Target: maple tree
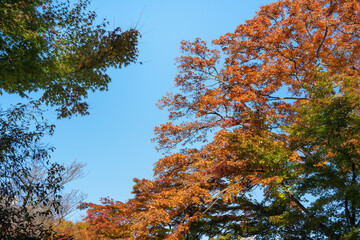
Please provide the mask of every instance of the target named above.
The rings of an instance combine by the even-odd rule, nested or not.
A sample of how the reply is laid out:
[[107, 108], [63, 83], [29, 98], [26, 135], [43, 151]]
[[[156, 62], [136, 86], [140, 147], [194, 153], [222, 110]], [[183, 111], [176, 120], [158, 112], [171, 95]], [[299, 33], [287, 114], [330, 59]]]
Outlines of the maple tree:
[[105, 239], [200, 239], [204, 237], [226, 239], [255, 236], [260, 239], [358, 239], [360, 235], [359, 149], [360, 111], [359, 87], [360, 3], [354, 0], [281, 0], [262, 7], [254, 18], [238, 26], [236, 30], [213, 41], [211, 47], [204, 41], [197, 39], [193, 42], [183, 41], [181, 47], [183, 55], [177, 59], [179, 72], [174, 82], [178, 89], [175, 94], [169, 93], [160, 101], [159, 108], [168, 108], [170, 121], [155, 128], [157, 147], [168, 154], [154, 165], [154, 180], [135, 179], [134, 197], [125, 203], [106, 200], [101, 204], [84, 204], [88, 209], [86, 220], [89, 225], [89, 232]]

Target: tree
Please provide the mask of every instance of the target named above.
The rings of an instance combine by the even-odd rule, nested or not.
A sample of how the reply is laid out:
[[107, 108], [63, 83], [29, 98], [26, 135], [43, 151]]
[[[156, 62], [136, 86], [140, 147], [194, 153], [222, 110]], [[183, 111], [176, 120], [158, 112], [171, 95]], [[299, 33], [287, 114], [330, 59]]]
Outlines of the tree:
[[[160, 108], [168, 108], [170, 122], [155, 128], [157, 147], [169, 154], [155, 164], [153, 180], [135, 180], [134, 197], [127, 202], [98, 205], [89, 204], [87, 222], [93, 229], [105, 217], [111, 215], [117, 206], [130, 211], [118, 211], [121, 225], [115, 231], [123, 230], [123, 234], [129, 234], [127, 239], [201, 239], [205, 237], [223, 239], [236, 239], [254, 236], [258, 239], [359, 239], [359, 234], [359, 113], [359, 64], [360, 56], [357, 51], [360, 46], [359, 29], [360, 3], [353, 0], [283, 0], [262, 7], [255, 17], [238, 26], [234, 33], [229, 33], [212, 42], [215, 47], [210, 47], [199, 38], [192, 42], [183, 41], [181, 47], [184, 56], [177, 58], [179, 73], [175, 80], [178, 92], [165, 96], [159, 103]], [[110, 240], [108, 232], [101, 235]], [[110, 222], [115, 218], [105, 218]]]
[[[79, 189], [74, 189], [69, 192], [65, 192], [61, 191], [58, 193], [62, 197], [59, 199], [56, 198], [56, 192], [49, 191], [44, 198], [48, 199], [47, 205], [40, 207], [44, 210], [46, 210], [52, 213], [47, 216], [43, 216], [42, 220], [43, 222], [47, 221], [48, 226], [56, 222], [62, 221], [66, 218], [70, 217], [77, 209], [77, 205], [86, 199], [86, 194], [82, 193]], [[86, 164], [75, 161], [68, 165], [61, 164], [63, 170], [58, 173], [60, 181], [58, 183], [59, 188], [63, 189], [65, 185], [80, 178], [85, 177], [84, 168]], [[46, 165], [41, 162], [37, 161], [36, 162], [32, 162], [29, 168], [30, 172], [24, 181], [29, 186], [35, 185], [34, 183], [43, 181], [46, 178], [48, 170]], [[58, 201], [59, 207], [54, 209], [54, 202]]]
[[[52, 214], [52, 211], [58, 211], [60, 195], [58, 194], [61, 189], [61, 173], [64, 169], [61, 165], [50, 162], [50, 154], [54, 149], [41, 143], [41, 138], [46, 134], [52, 134], [54, 126], [41, 121], [41, 111], [32, 108], [28, 105], [19, 104], [11, 109], [0, 111], [0, 159], [1, 163], [0, 172], [0, 230], [2, 239], [38, 239], [45, 236], [48, 230], [41, 219]], [[34, 164], [41, 164], [44, 170], [42, 178], [33, 178], [32, 173]], [[51, 209], [47, 206], [51, 204]]]
[[[87, 10], [90, 0], [81, 0], [74, 4], [69, 1], [47, 0], [5, 0], [0, 2], [0, 93], [16, 94], [28, 100], [28, 104], [20, 104], [0, 111], [0, 239], [41, 239], [52, 234], [44, 222], [58, 214], [64, 214], [65, 206], [60, 207], [60, 191], [64, 183], [76, 176], [76, 172], [69, 172], [64, 166], [50, 162], [50, 153], [55, 149], [39, 142], [44, 135], [53, 133], [54, 125], [50, 125], [42, 118], [41, 104], [55, 107], [59, 118], [88, 114], [88, 106], [85, 100], [90, 91], [106, 91], [110, 79], [106, 72], [109, 67], [119, 68], [136, 61], [139, 33], [135, 28], [123, 32], [119, 27], [110, 32], [106, 30], [107, 22], [96, 23], [96, 13]], [[38, 99], [32, 101], [37, 95]]]
[[[81, 163], [75, 162], [67, 166], [55, 164], [50, 165], [50, 162], [40, 158], [36, 159], [27, 158], [20, 161], [13, 161], [9, 159], [3, 162], [5, 166], [1, 175], [3, 183], [11, 183], [7, 185], [1, 184], [2, 192], [6, 194], [1, 197], [0, 211], [2, 212], [1, 226], [2, 234], [0, 235], [2, 239], [47, 239], [53, 236], [53, 239], [66, 239], [60, 234], [56, 233], [56, 226], [77, 209], [76, 206], [81, 202], [85, 200], [86, 196], [77, 189], [65, 194], [62, 190], [66, 184], [83, 176], [83, 169], [85, 165]], [[14, 169], [9, 169], [7, 164], [12, 164], [15, 163]], [[56, 177], [56, 181], [50, 182], [49, 177]], [[17, 174], [11, 171], [21, 172]], [[57, 165], [57, 169], [52, 167]], [[53, 168], [50, 171], [49, 167]], [[22, 189], [16, 191], [15, 189]]]
[[[69, 192], [65, 193], [62, 192], [61, 195], [62, 197], [60, 202], [61, 208], [58, 214], [55, 214], [55, 220], [60, 221], [70, 217], [77, 210], [77, 206], [86, 199], [87, 195], [82, 192], [78, 189], [74, 189]], [[85, 169], [86, 164], [74, 161], [69, 165], [63, 165], [65, 170], [61, 174], [62, 181], [60, 185], [63, 186], [70, 182], [77, 180], [85, 176], [84, 167]]]
[[105, 70], [110, 67], [120, 68], [134, 62], [137, 56], [137, 41], [140, 33], [135, 29], [131, 29], [122, 32], [120, 28], [110, 31], [106, 31], [107, 22], [96, 24], [96, 13], [87, 10], [90, 0], [82, 0], [72, 6], [69, 1], [47, 0], [31, 0], [27, 1], [13, 0], [6, 0], [0, 2], [0, 70], [0, 93], [17, 94], [22, 97], [29, 97], [31, 92], [40, 92], [39, 102], [56, 107], [60, 118], [67, 117], [76, 114], [82, 115], [87, 114], [88, 105], [84, 100], [87, 96], [89, 91], [106, 90], [110, 79]]
[[[86, 194], [82, 193], [77, 188], [69, 192], [59, 191], [47, 191], [47, 192], [43, 199], [47, 199], [47, 203], [45, 204], [33, 206], [27, 204], [27, 208], [33, 217], [29, 220], [33, 225], [37, 225], [44, 229], [46, 234], [41, 235], [39, 233], [34, 239], [54, 239], [59, 240], [64, 239], [79, 239], [71, 237], [65, 230], [61, 229], [66, 225], [66, 230], [70, 230], [69, 222], [66, 220], [77, 210], [76, 207], [86, 198]], [[84, 170], [85, 164], [74, 161], [69, 165], [62, 165], [62, 169], [58, 173], [60, 179], [57, 184], [59, 189], [63, 189], [66, 184], [84, 176]], [[30, 170], [31, 171], [26, 180], [28, 186], [32, 186], [36, 183], [41, 182], [46, 178], [47, 172], [46, 165], [36, 162], [31, 165]], [[87, 235], [82, 235], [80, 239], [85, 239]], [[16, 196], [19, 200], [22, 196]], [[28, 239], [29, 235], [24, 238]], [[27, 194], [31, 196], [31, 193]], [[25, 222], [25, 219], [21, 220]], [[15, 227], [16, 231], [18, 231]]]

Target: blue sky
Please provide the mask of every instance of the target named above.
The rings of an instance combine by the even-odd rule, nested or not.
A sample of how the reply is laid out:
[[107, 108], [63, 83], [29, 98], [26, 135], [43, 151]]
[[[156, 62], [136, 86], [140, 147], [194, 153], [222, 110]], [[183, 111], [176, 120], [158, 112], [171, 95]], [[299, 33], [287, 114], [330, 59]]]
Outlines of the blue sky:
[[[203, 0], [178, 0], [166, 1], [154, 0], [150, 1], [142, 0], [125, 1], [119, 0], [92, 0], [91, 9], [95, 10], [99, 17], [109, 20], [111, 29], [119, 26], [125, 29], [136, 26], [142, 35], [139, 46], [139, 59], [143, 64], [134, 64], [126, 68], [107, 71], [112, 79], [108, 92], [98, 92], [90, 95], [88, 102], [90, 106], [90, 116], [55, 121], [56, 129], [55, 134], [48, 141], [57, 148], [52, 157], [54, 161], [62, 163], [70, 163], [75, 160], [86, 163], [87, 176], [68, 185], [66, 191], [74, 188], [79, 189], [88, 195], [87, 202], [99, 202], [100, 197], [110, 197], [116, 200], [125, 201], [131, 197], [132, 183], [132, 178], [151, 178], [153, 165], [162, 155], [156, 151], [150, 139], [154, 137], [153, 130], [155, 126], [167, 122], [167, 112], [156, 108], [156, 103], [166, 92], [173, 90], [173, 81], [177, 71], [174, 58], [180, 56], [179, 46], [180, 40], [193, 40], [197, 37], [210, 41], [235, 30], [236, 26], [253, 17], [259, 6], [272, 2], [268, 0], [225, 0], [221, 1]], [[79, 220], [79, 215], [72, 220]]]

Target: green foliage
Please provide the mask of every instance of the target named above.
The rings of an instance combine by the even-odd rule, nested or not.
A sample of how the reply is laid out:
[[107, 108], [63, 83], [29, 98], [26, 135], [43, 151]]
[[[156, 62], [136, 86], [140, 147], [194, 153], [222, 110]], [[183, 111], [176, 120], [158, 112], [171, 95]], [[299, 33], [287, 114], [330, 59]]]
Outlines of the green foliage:
[[39, 91], [41, 95], [39, 101], [51, 106], [56, 106], [59, 118], [68, 117], [74, 114], [87, 115], [88, 104], [84, 101], [88, 95], [89, 91], [106, 90], [111, 78], [105, 73], [107, 68], [112, 67], [119, 68], [135, 61], [137, 54], [137, 44], [139, 33], [135, 28], [123, 32], [119, 27], [112, 31], [106, 31], [107, 22], [96, 24], [96, 16], [94, 12], [87, 10], [90, 0], [82, 0], [73, 6], [70, 1], [44, 0], [6, 0], [0, 2], [0, 93], [4, 92], [17, 94], [26, 98], [30, 93]]
[[346, 77], [340, 76], [330, 77], [325, 73], [319, 72], [316, 77], [317, 80], [314, 85], [308, 88], [309, 99], [299, 104], [297, 108], [298, 116], [295, 123], [286, 129], [296, 142], [296, 147], [303, 154], [302, 161], [297, 170], [299, 180], [293, 190], [297, 196], [310, 198], [306, 221], [310, 223], [305, 229], [314, 230], [318, 228], [323, 234], [328, 236], [332, 239], [359, 239], [358, 223], [355, 219], [360, 213], [360, 185], [358, 177], [360, 173], [359, 169], [360, 125], [360, 103], [358, 83], [359, 79], [355, 77]]

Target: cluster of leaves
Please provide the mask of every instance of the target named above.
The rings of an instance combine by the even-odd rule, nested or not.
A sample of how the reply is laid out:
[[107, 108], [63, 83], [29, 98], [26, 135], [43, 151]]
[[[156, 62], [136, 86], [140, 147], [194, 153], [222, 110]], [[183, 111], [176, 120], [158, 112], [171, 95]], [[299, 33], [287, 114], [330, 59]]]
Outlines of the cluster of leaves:
[[88, 96], [89, 91], [106, 90], [111, 79], [104, 71], [110, 67], [120, 68], [136, 61], [139, 32], [134, 29], [123, 31], [119, 28], [106, 32], [107, 21], [96, 26], [96, 13], [87, 10], [90, 0], [82, 0], [72, 6], [69, 1], [45, 0], [16, 1], [6, 0], [0, 3], [0, 93], [4, 92], [18, 94], [22, 97], [27, 97], [30, 93], [40, 91], [39, 102], [56, 107], [60, 118], [69, 117], [74, 114], [87, 115], [88, 104], [83, 100]]
[[[174, 94], [170, 93], [160, 101], [159, 107], [169, 109], [170, 122], [155, 128], [157, 147], [169, 153], [155, 164], [153, 180], [135, 179], [133, 190], [134, 197], [125, 203], [107, 200], [101, 204], [88, 204], [87, 229], [94, 238], [115, 239], [201, 239], [205, 237], [223, 239], [236, 239], [254, 236], [258, 239], [360, 239], [359, 169], [360, 165], [360, 120], [360, 70], [359, 66], [360, 30], [360, 2], [355, 0], [282, 0], [262, 7], [255, 17], [238, 26], [234, 33], [229, 33], [213, 41], [213, 48], [200, 39], [182, 42], [183, 55], [178, 60], [179, 73], [175, 80], [178, 92]], [[193, 148], [200, 143], [201, 147]]]

